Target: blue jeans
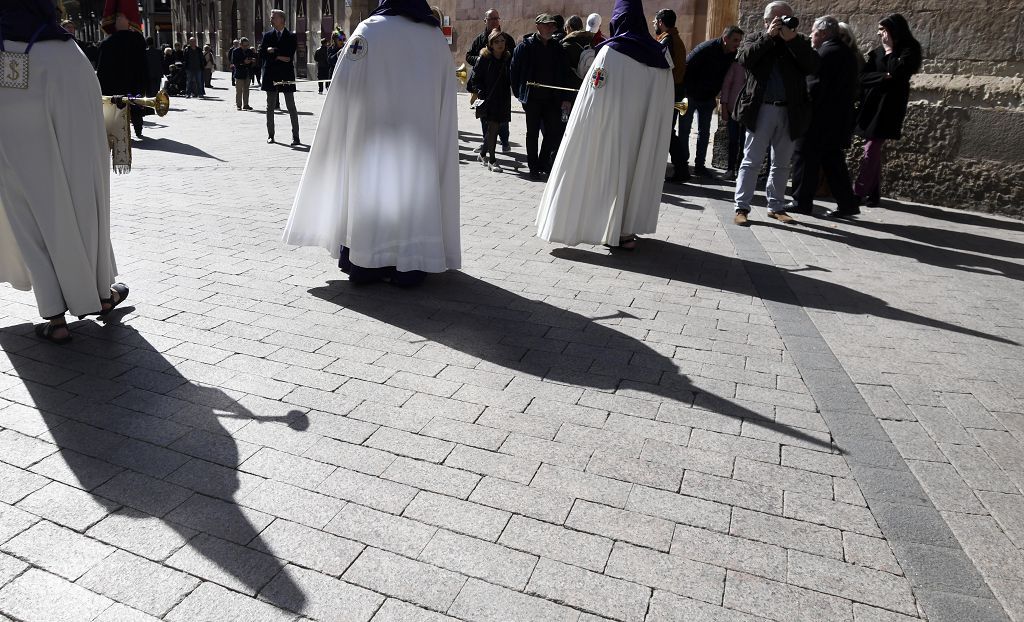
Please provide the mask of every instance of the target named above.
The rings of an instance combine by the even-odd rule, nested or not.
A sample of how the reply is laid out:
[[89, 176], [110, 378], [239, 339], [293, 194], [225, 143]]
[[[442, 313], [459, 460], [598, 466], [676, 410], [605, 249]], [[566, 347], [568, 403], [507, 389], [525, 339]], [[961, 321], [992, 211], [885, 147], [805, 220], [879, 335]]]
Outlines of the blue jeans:
[[692, 127], [693, 116], [696, 112], [698, 119], [697, 151], [694, 161], [695, 169], [704, 169], [705, 165], [710, 138], [710, 127], [716, 107], [715, 100], [692, 100], [688, 101], [688, 111], [681, 117], [679, 136], [680, 143], [679, 148], [682, 159], [681, 165], [685, 166], [689, 161], [689, 138]]
[[758, 175], [767, 152], [771, 149], [771, 164], [766, 192], [769, 212], [785, 212], [785, 196], [791, 163], [795, 145], [789, 130], [788, 109], [783, 106], [774, 106], [763, 103], [759, 110], [755, 130], [748, 130], [745, 138], [744, 155], [739, 169], [735, 194], [735, 210], [739, 212], [749, 212], [757, 183]]
[[188, 70], [186, 73], [187, 84], [186, 91], [187, 94], [197, 97], [205, 95], [204, 78], [204, 74], [202, 69], [196, 70]]

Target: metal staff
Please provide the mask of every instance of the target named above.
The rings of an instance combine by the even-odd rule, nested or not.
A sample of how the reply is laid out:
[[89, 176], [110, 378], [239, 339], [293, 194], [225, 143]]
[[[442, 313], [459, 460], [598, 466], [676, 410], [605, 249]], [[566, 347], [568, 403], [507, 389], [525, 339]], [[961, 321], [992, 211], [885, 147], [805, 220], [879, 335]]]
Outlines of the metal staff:
[[[575, 92], [579, 92], [579, 89], [545, 84], [536, 82], [528, 81], [527, 86]], [[686, 114], [688, 107], [688, 101], [685, 97], [682, 101], [673, 103], [673, 107], [681, 114]]]

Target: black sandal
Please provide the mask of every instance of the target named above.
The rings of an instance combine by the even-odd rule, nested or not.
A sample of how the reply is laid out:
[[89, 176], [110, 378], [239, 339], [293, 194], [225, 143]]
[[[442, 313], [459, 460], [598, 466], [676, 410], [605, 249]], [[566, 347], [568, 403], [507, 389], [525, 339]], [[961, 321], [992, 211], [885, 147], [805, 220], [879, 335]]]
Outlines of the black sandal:
[[634, 234], [620, 237], [619, 244], [615, 245], [606, 244], [605, 246], [612, 250], [618, 250], [631, 251], [635, 250], [638, 236]]
[[[66, 323], [54, 324], [50, 322], [34, 326], [35, 333], [38, 337], [49, 341], [54, 344], [61, 345], [69, 343], [72, 339], [71, 335]], [[58, 328], [63, 328], [68, 331], [68, 335], [61, 338], [54, 337], [53, 334]]]
[[110, 308], [100, 311], [99, 316], [102, 317], [107, 315], [111, 312], [129, 296], [129, 289], [124, 283], [117, 283], [111, 286], [112, 291], [118, 294], [118, 300], [114, 303], [113, 296], [101, 302], [111, 305]]

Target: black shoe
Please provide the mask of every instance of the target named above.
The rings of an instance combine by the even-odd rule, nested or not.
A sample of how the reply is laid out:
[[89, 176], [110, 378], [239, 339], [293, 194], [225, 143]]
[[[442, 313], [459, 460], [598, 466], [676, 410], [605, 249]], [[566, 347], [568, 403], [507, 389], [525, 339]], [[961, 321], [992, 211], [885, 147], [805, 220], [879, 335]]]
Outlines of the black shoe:
[[705, 167], [695, 167], [693, 172], [694, 176], [708, 179], [717, 180], [717, 174], [713, 172]]
[[801, 207], [795, 201], [791, 201], [786, 203], [784, 211], [790, 213], [796, 213], [806, 215], [811, 215], [813, 212], [813, 206]]
[[247, 106], [243, 106], [243, 110], [251, 111], [254, 110], [251, 106], [245, 105]]
[[875, 208], [880, 206], [880, 196], [868, 196], [864, 202], [864, 206]]
[[536, 181], [540, 181], [543, 179], [543, 175], [541, 172], [537, 171], [530, 171], [529, 176], [531, 180]]
[[691, 177], [688, 173], [684, 174], [674, 174], [665, 178], [665, 183], [682, 184], [686, 183], [690, 181]]
[[269, 136], [271, 137], [268, 137], [267, 142], [269, 144], [273, 144], [275, 141], [273, 136]]
[[859, 209], [855, 208], [853, 209], [840, 209], [830, 210], [826, 212], [825, 217], [832, 219], [847, 219], [860, 214]]
[[293, 137], [292, 141], [289, 145], [293, 147], [302, 145], [298, 137]]

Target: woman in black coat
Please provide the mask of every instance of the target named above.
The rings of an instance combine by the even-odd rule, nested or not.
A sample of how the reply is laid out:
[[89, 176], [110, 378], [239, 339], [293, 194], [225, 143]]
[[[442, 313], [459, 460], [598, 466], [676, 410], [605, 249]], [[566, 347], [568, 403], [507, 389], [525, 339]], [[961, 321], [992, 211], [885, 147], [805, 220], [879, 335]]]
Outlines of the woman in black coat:
[[879, 204], [882, 161], [882, 147], [887, 140], [896, 140], [900, 138], [909, 100], [911, 76], [920, 70], [922, 59], [921, 46], [913, 37], [906, 19], [901, 14], [892, 14], [879, 22], [879, 34], [883, 44], [870, 52], [861, 74], [862, 97], [855, 130], [858, 135], [866, 139], [858, 177], [854, 185], [854, 193], [869, 206], [874, 207]]
[[488, 38], [487, 47], [482, 50], [467, 84], [467, 90], [472, 93], [476, 93], [481, 102], [477, 108], [477, 116], [486, 122], [487, 126], [484, 142], [479, 158], [491, 171], [500, 172], [501, 168], [496, 164], [495, 153], [498, 133], [503, 125], [511, 120], [511, 87], [509, 72], [512, 54], [507, 48], [506, 36], [494, 29]]

